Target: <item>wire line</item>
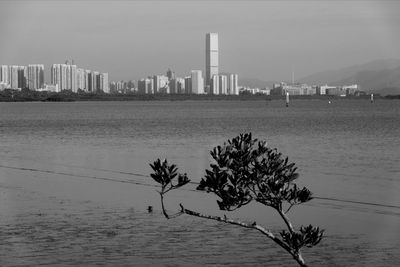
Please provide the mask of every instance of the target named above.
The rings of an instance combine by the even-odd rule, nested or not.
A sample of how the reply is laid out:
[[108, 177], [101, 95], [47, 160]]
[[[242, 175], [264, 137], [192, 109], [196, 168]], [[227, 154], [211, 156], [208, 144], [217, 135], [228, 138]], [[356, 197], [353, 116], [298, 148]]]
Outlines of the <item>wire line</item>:
[[[44, 173], [60, 175], [82, 178], [86, 178], [98, 180], [131, 184], [158, 188], [159, 186], [155, 184], [146, 183], [135, 180], [123, 180], [104, 177], [85, 175], [74, 174], [65, 172], [60, 172], [48, 170], [44, 170], [32, 168], [21, 167], [17, 167], [4, 165], [0, 165], [0, 168], [4, 168], [9, 169], [26, 171]], [[324, 200], [329, 201], [336, 202], [349, 203], [363, 205], [375, 206], [387, 208], [393, 208], [400, 209], [400, 206], [394, 205], [390, 205], [378, 203], [357, 201], [355, 200], [350, 200], [328, 197], [313, 196], [314, 199]], [[146, 177], [151, 178], [150, 175], [143, 174], [134, 172], [127, 172], [99, 169], [107, 172], [123, 174], [140, 177]], [[202, 191], [192, 189], [178, 188], [179, 190], [195, 192], [204, 192]], [[198, 185], [200, 183], [191, 181], [190, 184]]]

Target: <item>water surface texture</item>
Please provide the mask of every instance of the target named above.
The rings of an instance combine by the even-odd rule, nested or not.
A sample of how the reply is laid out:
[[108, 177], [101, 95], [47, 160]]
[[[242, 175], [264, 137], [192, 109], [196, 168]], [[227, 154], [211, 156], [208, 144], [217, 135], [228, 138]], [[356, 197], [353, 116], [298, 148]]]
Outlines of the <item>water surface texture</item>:
[[[188, 216], [167, 220], [161, 215], [157, 187], [147, 175], [151, 172], [148, 164], [159, 157], [173, 162], [194, 181], [199, 181], [210, 162], [209, 150], [240, 133], [252, 132], [255, 137], [266, 140], [297, 164], [300, 173], [299, 184], [307, 186], [317, 198], [306, 204], [294, 208], [289, 215], [296, 226], [314, 224], [326, 230], [326, 237], [318, 247], [304, 250], [304, 259], [313, 266], [392, 266], [400, 264], [400, 107], [399, 101], [379, 100], [372, 104], [365, 100], [346, 100], [334, 101], [330, 104], [322, 100], [294, 100], [287, 109], [281, 101], [94, 102], [58, 103], [0, 103], [0, 266], [60, 265], [157, 266], [199, 266], [210, 265], [255, 266], [275, 265], [296, 266], [294, 261], [281, 249], [257, 232]], [[167, 198], [167, 206], [173, 213], [181, 202], [188, 208], [214, 214], [221, 214], [212, 195], [189, 191], [196, 186], [190, 183], [184, 190], [173, 192]], [[258, 205], [250, 205], [227, 216], [261, 224], [277, 232], [284, 226], [273, 211]], [[155, 206], [152, 215], [145, 212], [148, 205]]]

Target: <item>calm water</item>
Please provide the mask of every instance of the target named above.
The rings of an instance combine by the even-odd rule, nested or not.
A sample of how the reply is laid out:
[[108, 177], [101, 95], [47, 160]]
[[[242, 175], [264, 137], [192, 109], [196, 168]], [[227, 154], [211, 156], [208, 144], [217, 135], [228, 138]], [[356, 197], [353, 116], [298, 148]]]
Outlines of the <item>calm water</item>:
[[[209, 149], [240, 133], [251, 131], [255, 137], [266, 140], [297, 164], [301, 176], [297, 183], [307, 186], [318, 197], [386, 205], [367, 205], [348, 202], [317, 199], [294, 209], [290, 215], [296, 226], [312, 223], [326, 229], [326, 237], [318, 247], [304, 250], [303, 254], [307, 262], [316, 266], [391, 266], [400, 264], [400, 119], [400, 102], [384, 100], [374, 102], [342, 100], [331, 103], [319, 100], [295, 100], [288, 109], [280, 101], [241, 101], [129, 102], [29, 103], [0, 103], [0, 266], [61, 265], [147, 265], [176, 266], [231, 265], [235, 266], [294, 265], [294, 261], [270, 241], [253, 231], [186, 216], [166, 221], [160, 212], [157, 188], [140, 184], [155, 185], [147, 175], [151, 172], [148, 163], [160, 157], [174, 162], [195, 181], [199, 181], [210, 162]], [[173, 212], [181, 201], [186, 207], [209, 213], [220, 214], [212, 195], [181, 190], [168, 196], [167, 205]], [[252, 205], [227, 216], [257, 222], [277, 231], [284, 226], [272, 211], [256, 205]], [[145, 213], [148, 205], [155, 206], [155, 213]]]

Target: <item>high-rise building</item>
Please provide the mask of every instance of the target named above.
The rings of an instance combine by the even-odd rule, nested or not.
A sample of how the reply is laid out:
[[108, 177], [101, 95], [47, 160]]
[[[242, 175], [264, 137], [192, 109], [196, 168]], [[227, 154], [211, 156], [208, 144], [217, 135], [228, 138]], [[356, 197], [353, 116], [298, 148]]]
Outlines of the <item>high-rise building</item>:
[[168, 69], [167, 72], [167, 76], [169, 80], [175, 79], [175, 74], [172, 70]]
[[103, 91], [105, 93], [110, 93], [110, 90], [108, 80], [108, 73], [103, 73], [101, 74], [100, 75], [100, 85], [101, 83], [100, 90]]
[[224, 95], [228, 94], [227, 89], [227, 76], [225, 75], [219, 75], [219, 93]]
[[219, 83], [219, 75], [213, 75], [211, 80], [211, 84], [210, 89], [211, 94], [217, 95], [220, 94]]
[[154, 89], [154, 93], [169, 93], [168, 81], [169, 81], [168, 77], [163, 75], [154, 75], [153, 78]]
[[211, 86], [211, 80], [213, 76], [214, 75], [218, 75], [219, 73], [219, 60], [218, 39], [218, 33], [207, 33], [206, 36], [206, 83], [205, 81], [206, 86]]
[[63, 64], [53, 64], [51, 68], [51, 84], [56, 85], [58, 85], [58, 89], [59, 91], [64, 90], [72, 90], [73, 92], [77, 92], [78, 88], [77, 73], [77, 66], [75, 65]]
[[77, 92], [78, 87], [77, 86], [77, 66], [75, 65], [69, 65], [70, 73], [69, 80], [70, 78], [70, 90], [72, 90], [72, 92]]
[[169, 90], [171, 94], [176, 94], [178, 93], [177, 86], [177, 79], [173, 78], [174, 79], [170, 79], [169, 82]]
[[191, 94], [192, 92], [192, 80], [190, 76], [184, 78], [185, 89], [185, 93], [187, 94]]
[[98, 80], [99, 72], [95, 71], [92, 71], [91, 74], [91, 91], [92, 93], [96, 93], [98, 89], [98, 84], [99, 78]]
[[196, 94], [204, 94], [204, 81], [202, 75], [202, 71], [200, 70], [192, 70], [191, 73], [191, 85], [192, 83], [191, 89], [191, 93]]
[[233, 95], [239, 95], [238, 82], [238, 74], [229, 74], [228, 85], [228, 94]]
[[44, 88], [44, 65], [42, 64], [32, 64], [28, 65], [28, 88], [31, 90], [35, 90]]
[[84, 90], [85, 92], [89, 92], [89, 91], [91, 84], [91, 71], [89, 70], [85, 70], [84, 73], [84, 81], [85, 85], [84, 86]]
[[5, 84], [9, 84], [9, 76], [8, 65], [1, 65], [0, 68], [0, 82], [4, 83]]
[[10, 88], [13, 89], [18, 89], [18, 74], [19, 66], [11, 65], [13, 66], [9, 66], [9, 74]]
[[27, 84], [28, 74], [27, 67], [25, 66], [19, 66], [18, 69], [18, 88], [27, 88], [28, 85]]
[[185, 92], [185, 79], [181, 78], [177, 78], [176, 80], [177, 86], [177, 93], [180, 94], [184, 94]]
[[78, 68], [76, 71], [77, 88], [77, 90], [85, 90], [85, 70], [81, 68]]
[[147, 79], [142, 79], [138, 81], [138, 93], [143, 94], [153, 94], [154, 92], [154, 80], [151, 78], [145, 78]]

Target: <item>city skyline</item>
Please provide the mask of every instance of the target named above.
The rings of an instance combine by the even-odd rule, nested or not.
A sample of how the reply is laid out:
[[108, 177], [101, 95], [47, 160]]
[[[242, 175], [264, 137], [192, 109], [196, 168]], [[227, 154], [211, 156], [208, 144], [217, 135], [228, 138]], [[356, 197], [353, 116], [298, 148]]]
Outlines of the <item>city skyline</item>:
[[213, 1], [213, 8], [209, 8], [210, 2], [156, 1], [71, 1], [1, 1], [0, 6], [0, 33], [2, 40], [0, 47], [0, 63], [11, 65], [20, 65], [37, 62], [49, 66], [66, 58], [76, 58], [76, 64], [108, 71], [112, 76], [109, 80], [136, 80], [151, 73], [160, 73], [169, 68], [181, 75], [192, 69], [201, 69], [205, 74], [204, 49], [204, 32], [219, 32], [220, 61], [225, 63], [219, 72], [240, 73], [240, 77], [251, 77], [267, 80], [290, 80], [293, 68], [296, 79], [322, 70], [334, 69], [384, 58], [400, 58], [400, 35], [397, 29], [400, 24], [400, 3], [391, 1], [353, 1], [347, 2], [283, 1]]

